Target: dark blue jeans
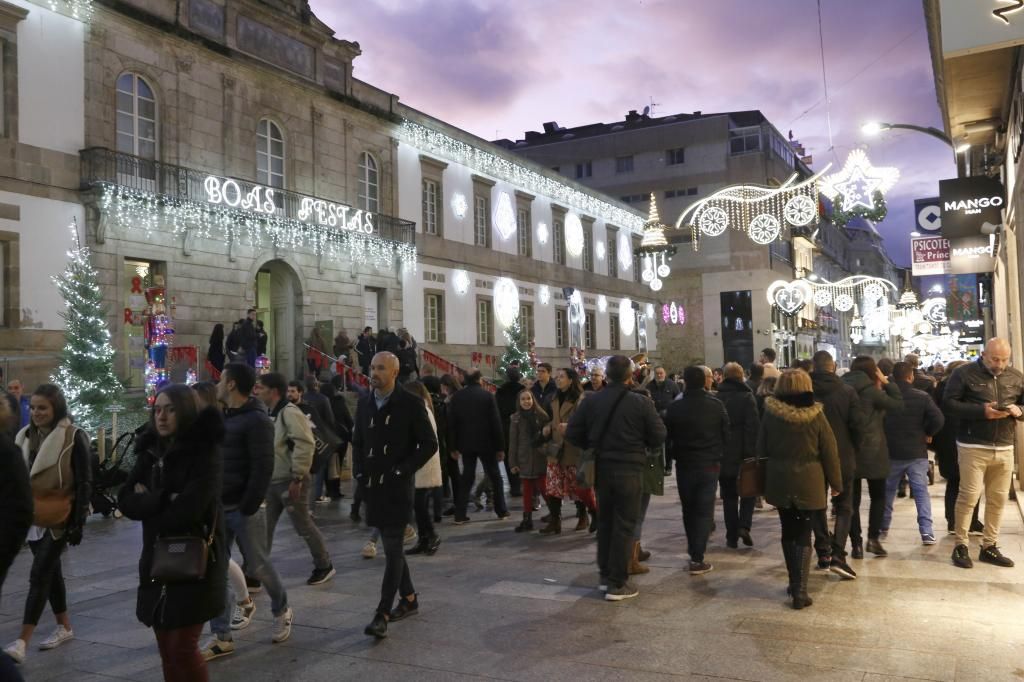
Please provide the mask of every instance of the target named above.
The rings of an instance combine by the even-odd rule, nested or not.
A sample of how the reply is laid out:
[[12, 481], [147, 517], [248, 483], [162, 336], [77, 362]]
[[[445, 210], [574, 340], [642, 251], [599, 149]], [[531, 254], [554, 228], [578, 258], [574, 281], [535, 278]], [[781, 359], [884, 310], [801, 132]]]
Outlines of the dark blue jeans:
[[598, 503], [597, 550], [597, 559], [600, 575], [607, 576], [610, 587], [618, 587], [626, 583], [628, 567], [641, 506], [642, 488], [642, 465], [625, 462], [599, 461], [596, 468], [596, 495]]
[[691, 562], [703, 562], [713, 520], [715, 503], [715, 495], [719, 477], [719, 466], [696, 469], [684, 469], [677, 465], [676, 470], [678, 491], [682, 508], [683, 525], [687, 536], [688, 552]]

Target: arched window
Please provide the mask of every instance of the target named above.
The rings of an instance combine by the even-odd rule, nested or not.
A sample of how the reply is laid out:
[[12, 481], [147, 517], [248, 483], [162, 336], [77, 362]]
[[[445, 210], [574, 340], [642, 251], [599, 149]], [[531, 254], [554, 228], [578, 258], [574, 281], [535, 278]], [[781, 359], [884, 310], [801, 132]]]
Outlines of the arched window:
[[144, 78], [133, 73], [124, 73], [117, 79], [116, 108], [116, 125], [117, 151], [141, 157], [150, 160], [157, 160], [157, 113], [154, 91]]
[[265, 186], [275, 188], [284, 188], [284, 141], [280, 128], [273, 122], [268, 119], [261, 119], [258, 126], [256, 155], [257, 161], [257, 182]]
[[372, 155], [367, 152], [363, 152], [360, 157], [359, 171], [358, 208], [374, 212], [379, 212], [379, 185], [378, 164]]

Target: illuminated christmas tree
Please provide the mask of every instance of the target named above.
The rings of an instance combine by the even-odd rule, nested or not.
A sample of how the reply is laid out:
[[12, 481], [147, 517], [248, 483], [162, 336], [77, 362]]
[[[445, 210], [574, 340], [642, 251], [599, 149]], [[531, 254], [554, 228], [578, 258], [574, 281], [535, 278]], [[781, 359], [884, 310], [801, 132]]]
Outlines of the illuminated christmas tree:
[[499, 363], [499, 371], [506, 376], [508, 368], [514, 366], [518, 368], [523, 377], [532, 376], [534, 372], [530, 357], [530, 340], [525, 338], [520, 322], [520, 317], [516, 316], [511, 325], [503, 331], [506, 341], [506, 347]]
[[61, 363], [51, 381], [61, 387], [67, 399], [69, 411], [78, 425], [89, 431], [99, 427], [104, 409], [114, 401], [122, 387], [113, 370], [114, 350], [112, 346], [96, 270], [91, 265], [88, 248], [80, 245], [77, 221], [70, 225], [74, 238], [74, 246], [67, 252], [68, 263], [63, 274], [52, 278], [66, 303], [66, 309], [61, 315], [65, 322], [65, 345], [61, 355]]

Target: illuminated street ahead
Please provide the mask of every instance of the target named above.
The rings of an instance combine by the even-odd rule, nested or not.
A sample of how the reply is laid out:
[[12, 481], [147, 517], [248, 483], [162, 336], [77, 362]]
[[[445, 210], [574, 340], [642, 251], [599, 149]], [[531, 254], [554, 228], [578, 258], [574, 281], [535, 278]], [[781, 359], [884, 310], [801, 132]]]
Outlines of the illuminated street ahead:
[[[373, 613], [384, 560], [358, 557], [367, 534], [347, 520], [348, 503], [320, 512], [339, 575], [320, 588], [305, 587], [309, 556], [285, 522], [273, 546], [275, 560], [286, 580], [297, 620], [291, 640], [282, 645], [270, 645], [269, 601], [261, 594], [255, 623], [236, 638], [236, 654], [210, 664], [211, 679], [219, 681], [384, 679], [637, 680], [671, 679], [871, 681], [917, 679], [950, 681], [1015, 679], [1024, 674], [1021, 615], [1024, 602], [1024, 568], [1002, 569], [980, 563], [970, 572], [951, 566], [952, 536], [942, 535], [933, 548], [919, 545], [912, 500], [899, 500], [888, 542], [889, 558], [852, 562], [861, 577], [855, 582], [840, 582], [836, 576], [816, 571], [811, 580], [812, 608], [794, 612], [787, 603], [776, 516], [772, 511], [755, 514], [753, 550], [725, 550], [720, 509], [710, 554], [715, 571], [700, 578], [684, 573], [684, 545], [674, 484], [665, 498], [654, 498], [645, 544], [653, 551], [650, 574], [637, 578], [641, 593], [638, 599], [612, 604], [599, 599], [592, 562], [594, 541], [584, 533], [565, 532], [554, 539], [512, 533], [513, 522], [491, 521], [485, 513], [473, 514], [474, 523], [458, 528], [442, 523], [443, 545], [435, 557], [410, 559], [421, 602], [420, 615], [392, 626], [389, 639], [374, 643], [361, 632]], [[23, 672], [29, 681], [160, 680], [159, 657], [151, 634], [134, 617], [135, 568], [140, 532], [134, 522], [94, 519], [80, 548], [72, 550], [65, 563], [76, 640], [52, 652], [30, 651]], [[0, 617], [0, 635], [5, 642], [17, 637], [29, 563], [23, 551], [7, 581]], [[1021, 517], [1011, 502], [1003, 522], [1002, 546], [1007, 555], [1024, 562]], [[941, 481], [931, 488], [937, 528], [943, 530]], [[51, 631], [48, 611], [40, 627], [40, 640]]]

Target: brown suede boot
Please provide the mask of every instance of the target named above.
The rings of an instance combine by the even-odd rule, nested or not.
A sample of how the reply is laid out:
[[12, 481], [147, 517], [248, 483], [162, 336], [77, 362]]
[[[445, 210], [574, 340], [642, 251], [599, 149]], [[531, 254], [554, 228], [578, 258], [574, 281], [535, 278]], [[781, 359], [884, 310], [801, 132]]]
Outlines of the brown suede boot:
[[627, 573], [631, 575], [646, 574], [651, 570], [646, 566], [639, 562], [640, 543], [636, 540], [632, 546], [632, 551]]

